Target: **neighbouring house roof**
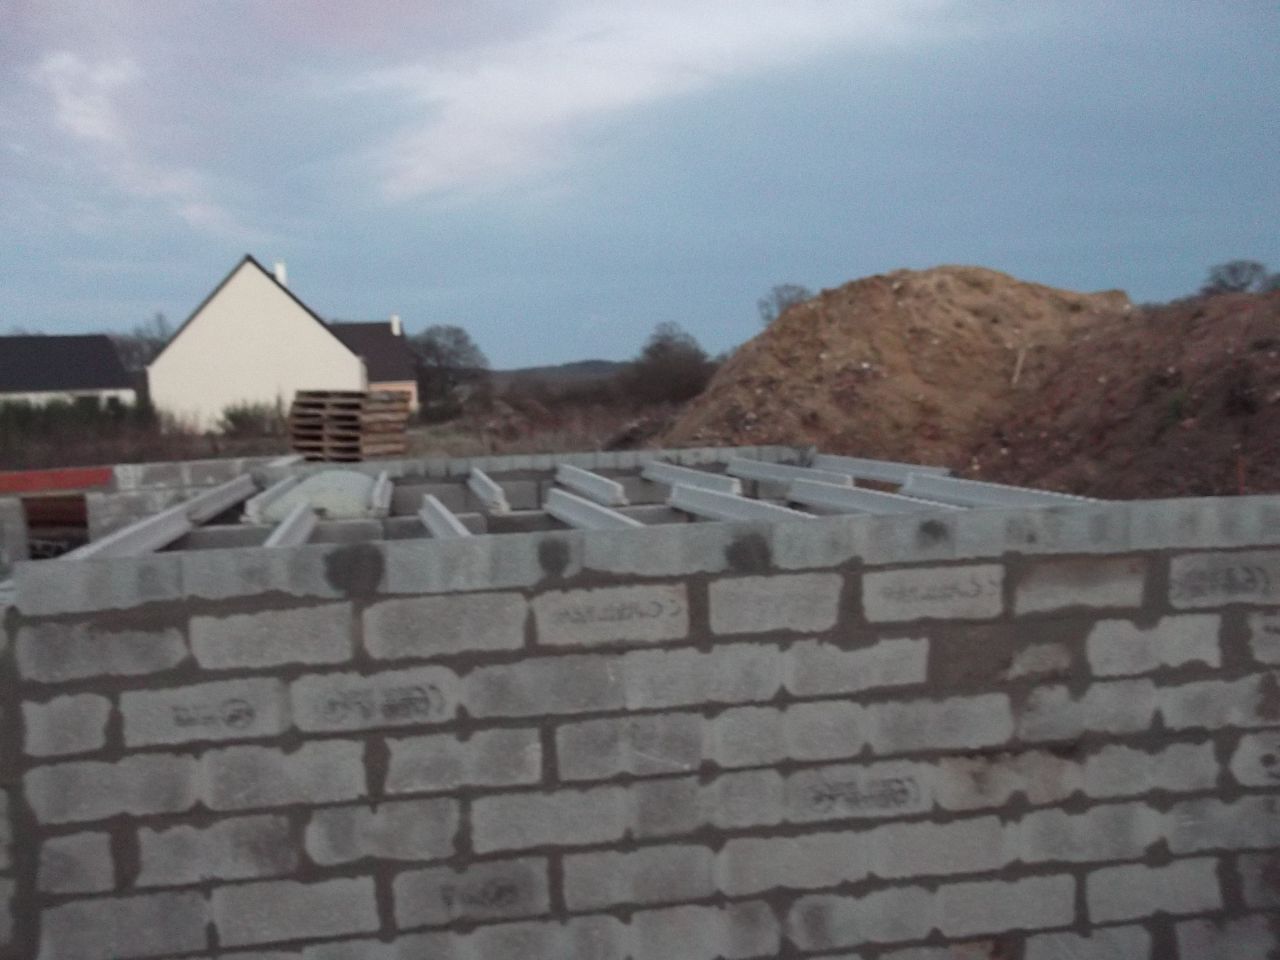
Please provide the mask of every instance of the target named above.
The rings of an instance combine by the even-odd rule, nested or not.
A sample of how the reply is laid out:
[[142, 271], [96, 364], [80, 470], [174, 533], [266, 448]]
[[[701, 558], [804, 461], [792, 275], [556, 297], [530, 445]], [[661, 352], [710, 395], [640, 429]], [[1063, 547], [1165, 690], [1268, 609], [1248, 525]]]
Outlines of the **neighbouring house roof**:
[[329, 326], [333, 333], [354, 353], [364, 359], [370, 383], [401, 381], [412, 381], [416, 379], [414, 358], [405, 338], [394, 333], [390, 322], [333, 322]]
[[23, 393], [134, 389], [134, 384], [109, 337], [103, 334], [85, 335], [25, 335], [0, 337], [0, 393]]

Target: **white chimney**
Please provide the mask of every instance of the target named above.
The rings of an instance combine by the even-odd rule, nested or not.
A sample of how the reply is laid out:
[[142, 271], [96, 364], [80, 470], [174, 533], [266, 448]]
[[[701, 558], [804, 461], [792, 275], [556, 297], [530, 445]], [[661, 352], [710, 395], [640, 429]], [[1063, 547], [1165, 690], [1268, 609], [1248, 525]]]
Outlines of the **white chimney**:
[[390, 325], [392, 334], [398, 337], [403, 335], [400, 315], [392, 313], [390, 317]]
[[274, 265], [274, 275], [277, 282], [282, 286], [287, 286], [287, 280], [286, 265], [284, 261], [277, 260]]

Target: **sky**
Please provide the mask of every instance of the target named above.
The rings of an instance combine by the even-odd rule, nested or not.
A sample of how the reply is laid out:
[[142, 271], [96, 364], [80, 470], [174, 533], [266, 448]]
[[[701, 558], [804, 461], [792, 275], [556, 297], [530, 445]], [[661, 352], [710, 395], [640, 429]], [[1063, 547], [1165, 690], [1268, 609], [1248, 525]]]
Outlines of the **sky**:
[[411, 333], [433, 324], [462, 325], [498, 368], [635, 355], [657, 323], [678, 322], [712, 354], [730, 349], [760, 331], [756, 301], [781, 282], [828, 289], [874, 273], [955, 263], [983, 265], [1033, 281], [1080, 290], [1124, 288], [1137, 303], [1192, 293], [1213, 263], [1255, 258], [1280, 271], [1280, 5], [1271, 0], [1061, 0], [609, 0], [0, 0], [0, 328], [62, 333], [127, 329], [159, 313], [181, 323], [245, 253], [287, 264], [290, 289], [325, 318], [370, 321], [398, 313]]

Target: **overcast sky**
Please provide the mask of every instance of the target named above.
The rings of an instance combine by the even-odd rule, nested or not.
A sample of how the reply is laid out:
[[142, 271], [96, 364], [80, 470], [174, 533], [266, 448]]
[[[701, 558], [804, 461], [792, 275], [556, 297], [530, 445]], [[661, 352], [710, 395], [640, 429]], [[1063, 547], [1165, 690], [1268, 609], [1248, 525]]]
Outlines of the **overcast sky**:
[[0, 331], [19, 326], [55, 333], [127, 328], [160, 311], [180, 323], [244, 253], [287, 262], [291, 289], [323, 317], [376, 320], [398, 311], [411, 332], [436, 322], [464, 325], [497, 367], [633, 355], [657, 322], [678, 321], [714, 353], [758, 332], [757, 298], [782, 281], [822, 288], [901, 267], [969, 262], [1070, 289], [1124, 288], [1139, 302], [1190, 293], [1213, 262], [1255, 258], [1280, 271], [1280, 5], [1273, 0], [1020, 0], [359, 0], [0, 0]]

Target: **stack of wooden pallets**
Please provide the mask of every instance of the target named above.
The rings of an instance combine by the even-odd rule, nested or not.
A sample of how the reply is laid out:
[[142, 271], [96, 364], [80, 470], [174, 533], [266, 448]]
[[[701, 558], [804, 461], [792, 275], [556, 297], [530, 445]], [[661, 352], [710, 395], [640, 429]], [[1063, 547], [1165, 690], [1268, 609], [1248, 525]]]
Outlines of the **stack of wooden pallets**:
[[401, 456], [406, 452], [406, 429], [410, 411], [408, 395], [400, 392], [336, 391], [297, 391], [290, 411], [289, 424], [292, 450], [310, 461], [355, 462], [374, 457]]

